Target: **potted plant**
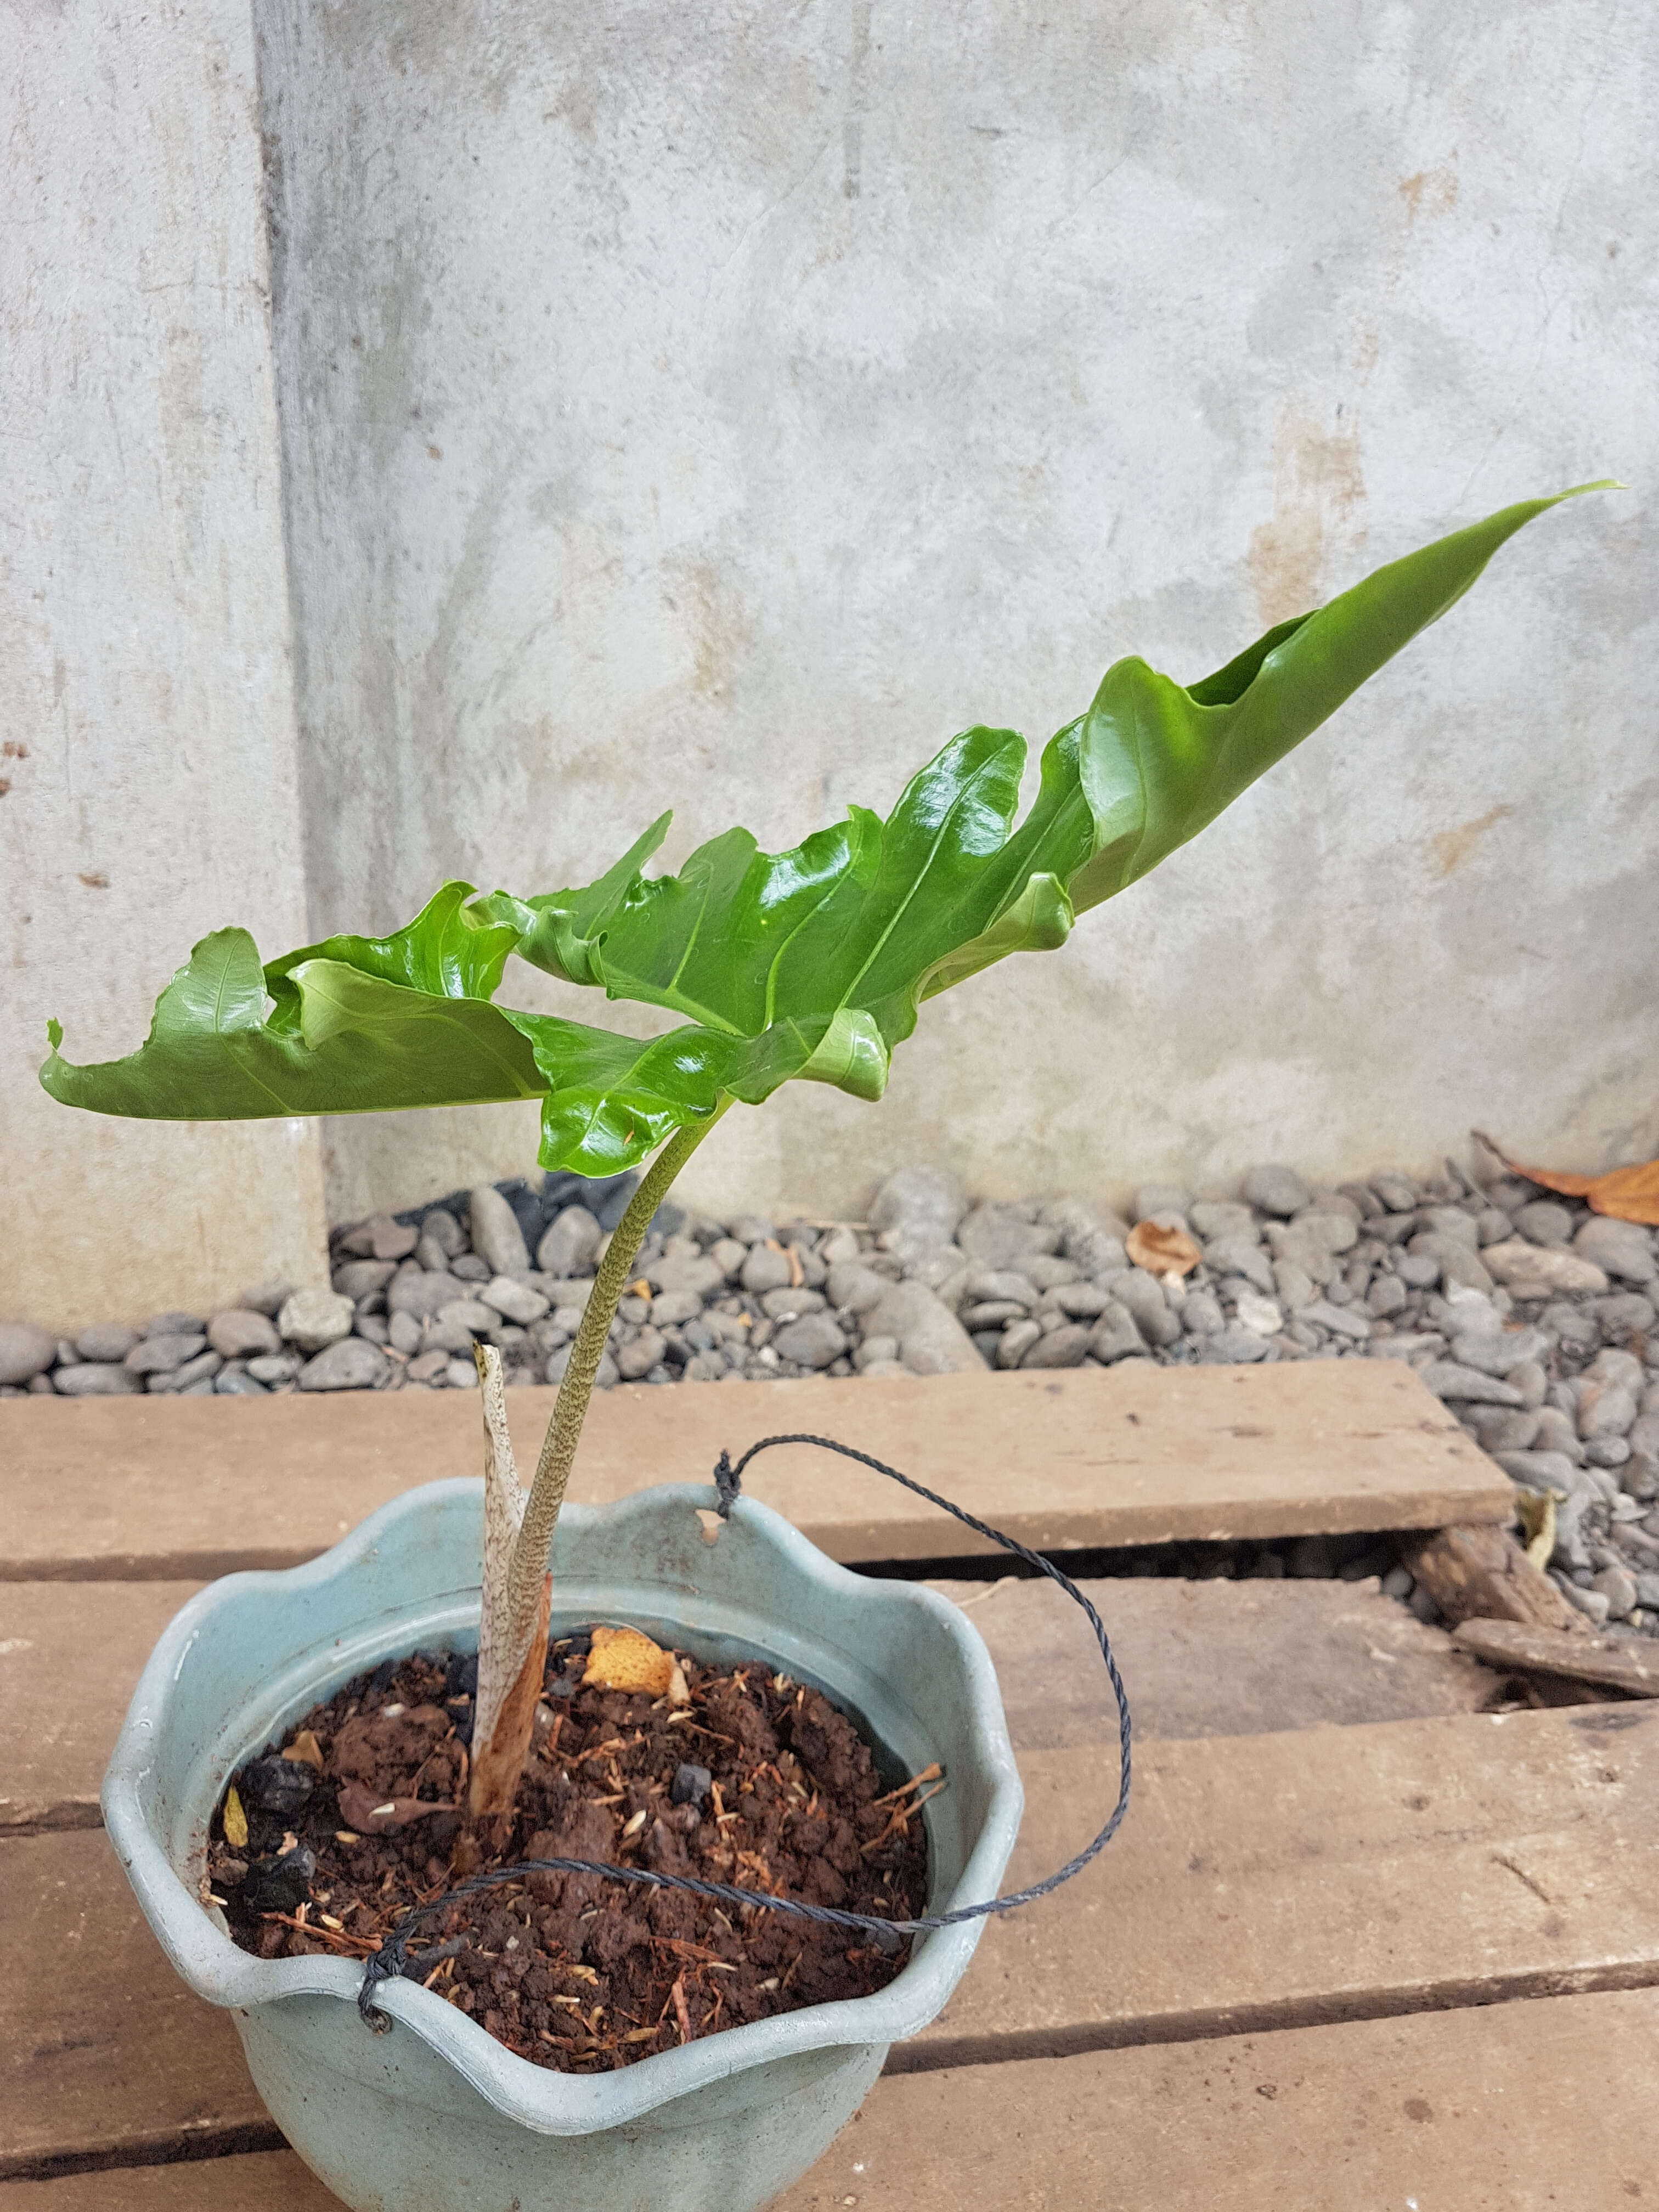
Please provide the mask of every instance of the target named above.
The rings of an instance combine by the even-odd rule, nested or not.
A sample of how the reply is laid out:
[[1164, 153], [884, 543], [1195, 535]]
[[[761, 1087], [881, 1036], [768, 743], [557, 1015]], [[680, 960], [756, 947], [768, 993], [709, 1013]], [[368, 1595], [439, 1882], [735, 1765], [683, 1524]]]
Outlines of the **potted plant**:
[[[260, 2091], [301, 2155], [352, 2206], [759, 2205], [805, 2169], [860, 2100], [891, 2043], [934, 2017], [967, 1965], [979, 1923], [929, 1932], [885, 1986], [710, 2033], [669, 2033], [635, 2063], [596, 2075], [535, 2065], [432, 1989], [398, 1979], [380, 1998], [398, 2032], [366, 2033], [355, 2005], [360, 1970], [343, 1956], [256, 1957], [233, 1942], [206, 1875], [210, 1837], [231, 1835], [227, 1779], [322, 1700], [410, 1653], [478, 1650], [476, 1694], [453, 1864], [534, 1854], [514, 1826], [554, 1642], [580, 1623], [629, 1623], [695, 1667], [760, 1662], [774, 1684], [823, 1688], [908, 1775], [936, 1762], [951, 1784], [925, 1814], [930, 1911], [990, 1899], [1014, 1838], [1019, 1792], [985, 1650], [961, 1615], [918, 1589], [848, 1577], [749, 1500], [711, 1547], [693, 1513], [707, 1491], [669, 1486], [604, 1510], [561, 1507], [608, 1331], [647, 1225], [688, 1158], [734, 1101], [756, 1106], [795, 1077], [876, 1100], [923, 1001], [1011, 953], [1060, 946], [1079, 915], [1127, 887], [1204, 826], [1468, 588], [1504, 541], [1556, 500], [1515, 505], [1381, 570], [1313, 614], [1280, 624], [1204, 682], [1183, 688], [1133, 658], [1111, 667], [1088, 710], [1047, 745], [1035, 803], [1016, 821], [1024, 741], [982, 726], [956, 738], [911, 781], [885, 823], [864, 808], [777, 855], [737, 828], [701, 847], [676, 876], [641, 872], [667, 831], [666, 814], [592, 884], [529, 898], [447, 883], [410, 924], [382, 939], [343, 934], [264, 964], [246, 931], [205, 937], [161, 996], [148, 1042], [125, 1060], [76, 1067], [52, 1050], [40, 1079], [57, 1099], [102, 1112], [191, 1120], [341, 1113], [539, 1097], [542, 1167], [602, 1176], [650, 1162], [599, 1262], [532, 1483], [521, 1488], [506, 1432], [498, 1354], [481, 1351], [485, 1484], [444, 1483], [396, 1500], [323, 1558], [288, 1573], [236, 1575], [200, 1594], [167, 1632], [140, 1685], [105, 1788], [106, 1822], [153, 1926], [191, 1985], [234, 2012]], [[508, 956], [678, 1018], [647, 1042], [495, 1002]]]

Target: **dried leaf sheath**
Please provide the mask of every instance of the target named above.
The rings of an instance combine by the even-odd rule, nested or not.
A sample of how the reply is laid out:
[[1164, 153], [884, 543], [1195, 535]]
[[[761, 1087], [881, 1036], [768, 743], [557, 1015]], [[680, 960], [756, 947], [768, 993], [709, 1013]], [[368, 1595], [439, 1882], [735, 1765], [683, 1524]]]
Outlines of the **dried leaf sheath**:
[[512, 1603], [512, 1561], [529, 1496], [519, 1481], [506, 1416], [501, 1356], [496, 1347], [475, 1346], [484, 1426], [484, 1535], [482, 1607], [469, 1804], [474, 1817], [509, 1812], [530, 1738], [536, 1695], [541, 1679], [550, 1602], [550, 1575], [544, 1574], [531, 1589], [531, 1604], [515, 1609]]

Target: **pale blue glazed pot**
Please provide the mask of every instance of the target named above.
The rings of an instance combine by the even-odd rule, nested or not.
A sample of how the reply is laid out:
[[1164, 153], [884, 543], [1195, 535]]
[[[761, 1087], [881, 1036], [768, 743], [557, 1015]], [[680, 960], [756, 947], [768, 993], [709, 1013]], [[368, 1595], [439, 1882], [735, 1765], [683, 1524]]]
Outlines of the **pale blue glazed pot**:
[[[171, 1623], [143, 1672], [103, 1784], [105, 1823], [146, 1916], [179, 1974], [200, 1996], [232, 2010], [254, 2081], [276, 2124], [309, 2166], [356, 2212], [740, 2212], [765, 2204], [813, 2164], [864, 2098], [893, 2042], [915, 2034], [939, 2013], [967, 1966], [983, 1922], [928, 1934], [884, 1991], [724, 2032], [595, 2078], [550, 2073], [514, 2056], [458, 2010], [408, 1978], [381, 1985], [376, 2001], [395, 2025], [377, 2035], [359, 2019], [356, 1964], [325, 1957], [260, 1961], [232, 1943], [218, 1910], [198, 1902], [210, 1817], [229, 1773], [342, 1683], [391, 1656], [476, 1646], [481, 1570], [482, 1483], [455, 1480], [406, 1493], [302, 1568], [233, 1574], [203, 1590]], [[988, 1653], [963, 1614], [922, 1587], [849, 1574], [763, 1504], [743, 1498], [712, 1546], [697, 1516], [714, 1493], [690, 1486], [653, 1488], [611, 1507], [566, 1507], [556, 1540], [555, 1625], [628, 1621], [708, 1659], [759, 1656], [854, 1712], [901, 1778], [939, 1760], [949, 1786], [927, 1806], [933, 1911], [994, 1897], [1017, 1832], [1023, 1798]]]

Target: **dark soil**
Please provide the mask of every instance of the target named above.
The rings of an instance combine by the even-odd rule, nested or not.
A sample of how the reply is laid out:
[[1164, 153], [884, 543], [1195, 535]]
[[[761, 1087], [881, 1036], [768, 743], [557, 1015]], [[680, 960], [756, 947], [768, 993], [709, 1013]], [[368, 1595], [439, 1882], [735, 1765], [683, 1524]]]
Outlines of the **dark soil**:
[[[441, 1897], [468, 1875], [540, 1856], [569, 1856], [679, 1873], [853, 1911], [903, 1919], [926, 1909], [926, 1849], [915, 1786], [887, 1792], [864, 1740], [825, 1697], [754, 1663], [721, 1671], [681, 1655], [690, 1705], [579, 1686], [589, 1640], [581, 1633], [551, 1644], [531, 1754], [504, 1848], [471, 1832], [464, 1810], [476, 1662], [420, 1653], [359, 1678], [305, 1717], [283, 1739], [323, 1763], [264, 1754], [235, 1777], [248, 1842], [233, 1849], [220, 1807], [211, 1828], [209, 1879], [240, 1946], [261, 1956], [368, 1955], [415, 1902]], [[908, 1940], [889, 1953], [859, 1932], [592, 1876], [536, 1873], [427, 1917], [412, 1938], [407, 1970], [523, 2057], [563, 2071], [604, 2072], [696, 2037], [811, 2004], [871, 1994], [887, 1984], [908, 1960]]]

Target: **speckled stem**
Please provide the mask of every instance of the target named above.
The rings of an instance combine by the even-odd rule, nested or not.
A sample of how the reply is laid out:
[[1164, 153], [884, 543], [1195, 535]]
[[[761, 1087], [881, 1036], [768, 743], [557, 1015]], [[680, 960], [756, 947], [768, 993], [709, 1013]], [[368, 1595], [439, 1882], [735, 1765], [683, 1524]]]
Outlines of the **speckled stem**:
[[612, 1321], [652, 1218], [682, 1167], [731, 1102], [725, 1099], [708, 1120], [682, 1129], [653, 1159], [611, 1238], [596, 1275], [557, 1394], [512, 1559], [508, 1589], [509, 1615], [516, 1632], [526, 1635], [538, 1609], [556, 1524], [563, 1501], [574, 1457]]

